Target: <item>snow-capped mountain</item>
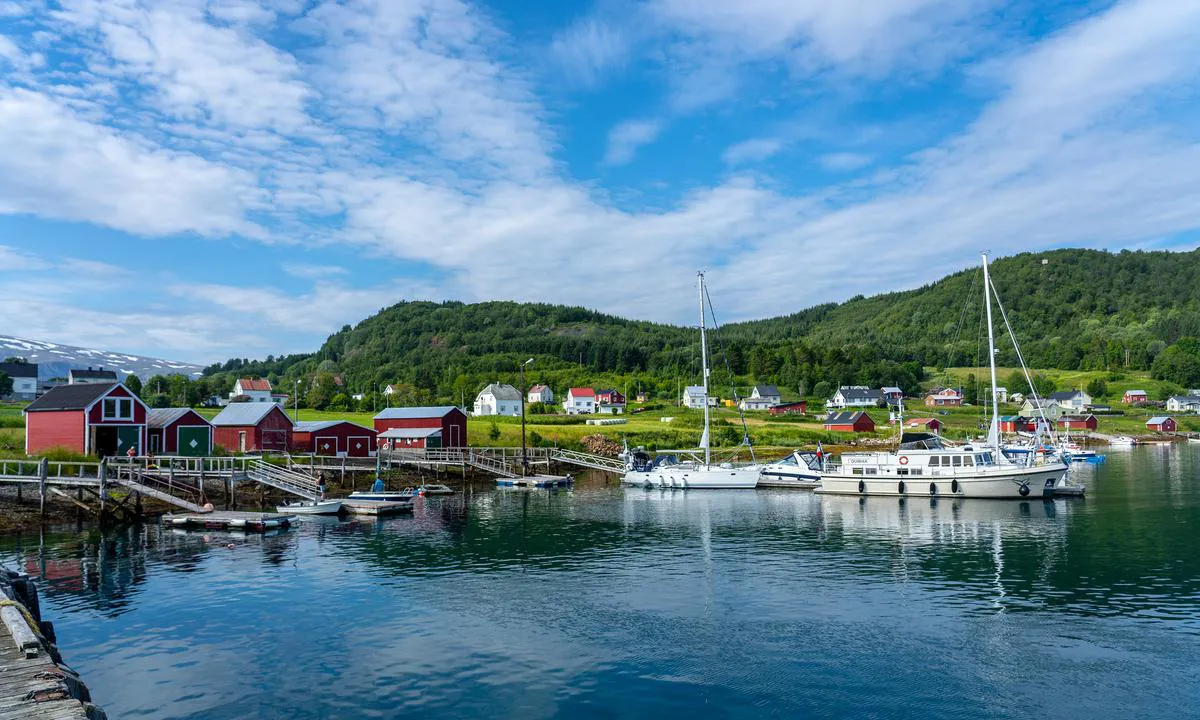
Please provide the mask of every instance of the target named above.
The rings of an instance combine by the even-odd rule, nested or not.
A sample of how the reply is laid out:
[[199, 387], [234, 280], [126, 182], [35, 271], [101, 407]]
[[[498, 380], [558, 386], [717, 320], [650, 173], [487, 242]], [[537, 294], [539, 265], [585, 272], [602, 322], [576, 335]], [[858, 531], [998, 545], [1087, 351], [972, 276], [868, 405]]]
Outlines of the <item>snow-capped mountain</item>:
[[180, 374], [195, 378], [200, 376], [203, 367], [193, 364], [110, 352], [0, 335], [0, 360], [11, 356], [20, 357], [39, 365], [38, 374], [40, 380], [65, 377], [69, 369], [103, 368], [117, 371], [119, 377], [134, 373], [144, 380], [155, 375]]

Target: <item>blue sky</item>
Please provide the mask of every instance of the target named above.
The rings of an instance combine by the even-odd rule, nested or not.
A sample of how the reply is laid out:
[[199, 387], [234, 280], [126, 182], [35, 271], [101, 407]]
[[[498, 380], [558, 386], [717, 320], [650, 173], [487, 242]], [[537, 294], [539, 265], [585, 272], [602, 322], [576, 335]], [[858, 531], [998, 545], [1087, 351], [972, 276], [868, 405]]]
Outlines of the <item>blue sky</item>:
[[241, 0], [0, 0], [0, 333], [199, 362], [315, 349], [328, 333], [401, 299], [510, 299], [580, 304], [631, 317], [692, 323], [694, 270], [705, 267], [722, 320], [771, 316], [863, 293], [917, 286], [976, 262], [980, 249], [998, 255], [1057, 247], [1193, 249], [1200, 226], [1199, 4], [1193, 0], [1078, 2], [971, 0], [657, 0], [578, 3], [540, 2]]

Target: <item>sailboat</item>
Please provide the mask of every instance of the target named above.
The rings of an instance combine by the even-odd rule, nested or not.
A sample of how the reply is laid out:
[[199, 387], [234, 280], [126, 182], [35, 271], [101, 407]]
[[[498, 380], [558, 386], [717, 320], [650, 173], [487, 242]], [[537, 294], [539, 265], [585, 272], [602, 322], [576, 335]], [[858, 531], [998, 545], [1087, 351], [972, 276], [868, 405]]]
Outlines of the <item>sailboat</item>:
[[712, 461], [710, 435], [710, 409], [708, 401], [709, 377], [706, 330], [704, 273], [700, 272], [699, 280], [701, 360], [702, 358], [704, 427], [700, 445], [704, 452], [703, 462], [696, 460], [680, 461], [674, 456], [660, 456], [652, 460], [646, 452], [625, 452], [625, 472], [622, 481], [627, 486], [690, 489], [751, 489], [757, 486], [761, 470], [759, 465], [737, 466], [727, 463], [714, 465]]
[[896, 452], [844, 453], [838, 463], [828, 465], [823, 472], [819, 493], [865, 495], [1014, 499], [1052, 496], [1056, 487], [1066, 484], [1068, 465], [1056, 459], [1039, 464], [1034, 452], [1025, 463], [1014, 462], [1003, 454], [1000, 442], [995, 356], [995, 345], [992, 317], [992, 300], [995, 290], [990, 281], [987, 254], [982, 255], [992, 397], [992, 416], [988, 436], [983, 442], [954, 447], [946, 446], [938, 436], [925, 433], [902, 433]]

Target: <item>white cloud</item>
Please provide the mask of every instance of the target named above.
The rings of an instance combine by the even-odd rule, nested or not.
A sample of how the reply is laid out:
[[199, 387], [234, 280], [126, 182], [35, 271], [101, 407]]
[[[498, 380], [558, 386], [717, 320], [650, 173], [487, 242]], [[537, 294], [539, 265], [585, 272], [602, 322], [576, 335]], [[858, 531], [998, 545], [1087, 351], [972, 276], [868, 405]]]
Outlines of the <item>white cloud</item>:
[[655, 141], [662, 130], [662, 122], [654, 119], [639, 119], [622, 122], [611, 129], [608, 136], [608, 144], [604, 159], [605, 164], [612, 165], [623, 165], [632, 161], [638, 149]]
[[623, 69], [628, 62], [631, 49], [631, 39], [626, 31], [612, 24], [596, 18], [584, 18], [556, 35], [550, 45], [550, 53], [561, 65], [569, 77], [581, 84], [588, 86], [596, 85], [607, 73]]
[[349, 272], [346, 268], [335, 265], [322, 265], [305, 263], [287, 262], [282, 265], [282, 269], [288, 274], [298, 278], [307, 279], [317, 279], [349, 274]]
[[727, 148], [722, 155], [722, 160], [728, 165], [738, 165], [750, 162], [757, 162], [765, 160], [774, 155], [783, 148], [784, 144], [780, 138], [756, 138], [740, 142]]
[[818, 158], [818, 162], [827, 170], [839, 172], [846, 172], [860, 169], [869, 165], [872, 161], [871, 157], [862, 153], [841, 152], [839, 153], [832, 153], [823, 155]]
[[47, 268], [51, 265], [38, 256], [11, 247], [0, 245], [0, 269], [7, 271], [38, 270]]
[[399, 300], [395, 287], [386, 286], [358, 289], [348, 288], [339, 284], [324, 281], [316, 283], [312, 292], [291, 296], [271, 287], [249, 287], [214, 284], [179, 283], [170, 287], [171, 292], [190, 301], [208, 303], [227, 312], [264, 321], [274, 326], [311, 333], [316, 328], [337, 328], [344, 324], [355, 322]]

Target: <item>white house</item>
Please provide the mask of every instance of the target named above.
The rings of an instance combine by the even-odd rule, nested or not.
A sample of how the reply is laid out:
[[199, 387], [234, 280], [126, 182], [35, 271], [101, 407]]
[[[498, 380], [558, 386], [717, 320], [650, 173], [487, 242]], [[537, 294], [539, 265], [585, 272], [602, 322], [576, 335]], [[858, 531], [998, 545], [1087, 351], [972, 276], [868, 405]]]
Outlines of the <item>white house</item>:
[[768, 384], [759, 384], [752, 387], [749, 399], [760, 400], [770, 404], [768, 407], [781, 404], [782, 400], [781, 394], [776, 385]]
[[235, 381], [234, 389], [229, 394], [230, 400], [244, 395], [251, 403], [270, 403], [274, 402], [271, 383], [265, 379], [258, 379], [242, 378]]
[[94, 369], [89, 366], [86, 370], [80, 369], [70, 369], [68, 372], [68, 384], [72, 385], [83, 384], [114, 383], [119, 381], [116, 372], [112, 370], [106, 370], [102, 367], [98, 369]]
[[696, 409], [703, 409], [706, 399], [706, 394], [703, 386], [685, 386], [681, 400], [684, 407]]
[[33, 400], [37, 398], [38, 382], [38, 365], [34, 363], [12, 362], [10, 363], [0, 363], [0, 372], [8, 376], [12, 381], [12, 388], [9, 394], [0, 397], [0, 399], [25, 400]]
[[842, 386], [826, 404], [829, 407], [835, 408], [858, 407], [875, 407], [883, 401], [884, 397], [882, 391], [863, 386]]
[[768, 410], [780, 404], [764, 397], [753, 397], [742, 398], [739, 403], [740, 409], [744, 411], [755, 410]]
[[551, 389], [547, 386], [538, 384], [530, 387], [527, 396], [527, 403], [539, 403], [548, 404], [552, 403], [554, 399], [554, 395]]
[[398, 391], [393, 384], [387, 384], [382, 393], [386, 396], [391, 396], [397, 393]]
[[886, 386], [881, 388], [881, 393], [889, 405], [898, 405], [903, 398], [904, 394], [901, 388], [894, 386]]
[[1194, 395], [1177, 395], [1169, 398], [1166, 403], [1166, 408], [1169, 412], [1182, 413], [1200, 413], [1200, 396]]
[[1001, 387], [999, 386], [996, 388], [995, 401], [998, 404], [1004, 404], [1008, 402], [1008, 391], [1006, 387]]
[[1062, 416], [1066, 414], [1062, 406], [1056, 401], [1052, 399], [1041, 398], [1036, 400], [1032, 398], [1027, 398], [1022, 406], [1021, 415], [1030, 418], [1039, 418], [1043, 416], [1050, 422], [1055, 422]]
[[564, 412], [571, 415], [578, 414], [590, 414], [596, 412], [596, 394], [594, 388], [570, 388], [567, 393], [563, 403]]
[[474, 402], [474, 416], [490, 416], [494, 415], [517, 416], [521, 415], [521, 393], [512, 385], [497, 383], [490, 383], [477, 396]]
[[1064, 409], [1077, 412], [1082, 411], [1088, 406], [1092, 404], [1092, 396], [1081, 390], [1069, 390], [1052, 393], [1047, 399], [1057, 402]]

